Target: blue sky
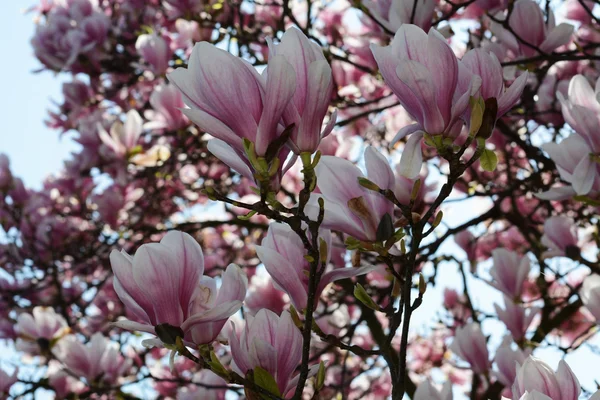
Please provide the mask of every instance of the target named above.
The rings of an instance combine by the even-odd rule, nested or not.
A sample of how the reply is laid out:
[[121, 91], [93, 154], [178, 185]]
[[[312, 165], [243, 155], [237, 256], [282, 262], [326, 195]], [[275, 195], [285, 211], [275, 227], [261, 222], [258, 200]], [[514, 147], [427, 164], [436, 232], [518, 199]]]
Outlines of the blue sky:
[[61, 81], [65, 79], [47, 71], [34, 74], [33, 71], [40, 68], [40, 64], [34, 56], [30, 42], [35, 30], [34, 13], [24, 14], [24, 10], [37, 2], [30, 0], [25, 1], [0, 1], [0, 52], [2, 59], [0, 66], [0, 74], [3, 78], [2, 91], [0, 98], [0, 115], [2, 123], [0, 130], [0, 151], [10, 156], [12, 172], [23, 179], [28, 186], [39, 187], [44, 177], [60, 170], [63, 161], [71, 151], [78, 148], [66, 134], [61, 140], [57, 132], [46, 127], [43, 122], [46, 118], [48, 109], [52, 107], [51, 99], [59, 100], [61, 96]]

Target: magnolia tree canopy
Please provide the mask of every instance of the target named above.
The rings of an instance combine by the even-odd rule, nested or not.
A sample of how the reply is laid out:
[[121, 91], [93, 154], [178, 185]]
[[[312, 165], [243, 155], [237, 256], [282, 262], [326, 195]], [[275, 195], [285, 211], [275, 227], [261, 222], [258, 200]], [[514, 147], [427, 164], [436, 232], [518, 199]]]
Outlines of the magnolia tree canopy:
[[27, 189], [5, 155], [0, 155], [0, 334], [3, 344], [0, 378], [0, 397], [78, 399], [444, 399], [599, 399], [597, 322], [600, 318], [599, 208], [600, 199], [600, 8], [591, 0], [544, 1], [524, 0], [333, 0], [42, 0], [30, 11], [37, 26], [31, 45], [44, 73], [66, 77], [62, 97], [50, 110], [46, 125], [81, 144], [58, 175], [47, 177], [40, 190]]

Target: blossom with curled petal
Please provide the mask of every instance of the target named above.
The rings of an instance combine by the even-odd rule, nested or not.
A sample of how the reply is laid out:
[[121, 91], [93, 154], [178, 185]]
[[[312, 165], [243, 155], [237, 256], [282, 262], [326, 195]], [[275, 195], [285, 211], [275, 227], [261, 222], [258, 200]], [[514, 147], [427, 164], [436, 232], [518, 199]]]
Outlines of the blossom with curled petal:
[[[240, 268], [232, 264], [228, 266], [222, 277], [222, 283], [219, 291], [213, 278], [203, 276], [204, 268], [204, 261], [201, 247], [191, 236], [183, 232], [171, 231], [165, 235], [160, 242], [142, 245], [133, 257], [125, 252], [113, 250], [110, 256], [112, 268], [115, 275], [113, 282], [116, 293], [124, 304], [141, 322], [127, 320], [116, 322], [115, 326], [125, 329], [146, 332], [157, 335], [161, 342], [166, 345], [174, 345], [177, 336], [188, 342], [199, 344], [209, 343], [215, 339], [228, 318], [240, 309], [247, 290], [247, 278]], [[150, 341], [149, 344], [159, 344], [159, 341]]]

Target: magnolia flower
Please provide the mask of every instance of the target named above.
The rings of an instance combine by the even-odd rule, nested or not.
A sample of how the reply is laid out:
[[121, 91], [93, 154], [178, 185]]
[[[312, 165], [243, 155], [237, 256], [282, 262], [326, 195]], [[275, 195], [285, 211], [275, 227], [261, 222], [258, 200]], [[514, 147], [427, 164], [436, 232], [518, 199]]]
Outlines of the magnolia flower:
[[586, 78], [582, 75], [575, 75], [570, 81], [567, 99], [559, 92], [557, 96], [561, 103], [563, 115], [565, 119], [581, 137], [585, 141], [586, 148], [581, 148], [579, 153], [585, 153], [582, 157], [576, 160], [577, 164], [573, 169], [571, 179], [563, 178], [571, 183], [577, 195], [583, 195], [600, 190], [600, 163], [591, 156], [600, 154], [600, 133], [598, 129], [600, 122], [600, 78], [596, 83], [596, 90], [594, 90]]
[[113, 283], [116, 293], [124, 304], [141, 322], [127, 320], [116, 322], [115, 326], [125, 329], [146, 332], [157, 335], [160, 340], [146, 341], [150, 345], [174, 345], [177, 337], [196, 344], [209, 343], [215, 339], [228, 318], [240, 309], [247, 290], [247, 278], [240, 268], [232, 264], [228, 266], [222, 277], [221, 289], [217, 291], [216, 281], [212, 278], [203, 276], [204, 266], [202, 250], [196, 241], [188, 234], [171, 230], [160, 242], [142, 245], [133, 257], [125, 252], [113, 250], [110, 256], [112, 268], [115, 275]]
[[600, 275], [595, 274], [591, 274], [584, 279], [580, 292], [580, 297], [583, 303], [586, 307], [596, 319], [598, 321], [600, 321]]
[[513, 303], [513, 301], [505, 296], [504, 300], [505, 304], [505, 309], [500, 308], [496, 303], [494, 306], [499, 318], [506, 326], [512, 335], [513, 339], [518, 342], [523, 339], [528, 328], [535, 317], [540, 310], [540, 308], [536, 307], [525, 308], [524, 306]]
[[537, 391], [527, 392], [527, 390], [519, 400], [553, 400], [553, 399]]
[[519, 299], [523, 289], [523, 284], [527, 278], [530, 270], [530, 262], [528, 256], [520, 256], [516, 253], [505, 249], [500, 248], [492, 251], [493, 261], [493, 266], [490, 271], [493, 280], [490, 284], [512, 299]]
[[477, 323], [471, 323], [457, 328], [454, 340], [449, 348], [451, 350], [461, 358], [470, 364], [472, 370], [476, 373], [484, 373], [489, 370], [490, 366], [489, 355], [487, 347], [486, 339]]
[[[285, 397], [289, 392], [293, 391], [298, 380], [298, 375], [291, 377], [300, 362], [302, 350], [302, 336], [300, 331], [295, 325], [289, 312], [285, 311], [279, 316], [269, 310], [262, 309], [254, 317], [246, 315], [246, 322], [240, 337], [235, 333], [235, 329], [230, 329], [229, 341], [233, 361], [232, 366], [233, 370], [244, 376], [255, 368], [260, 367], [268, 372], [274, 379], [277, 384], [280, 394]], [[311, 370], [312, 374], [316, 373], [314, 366]]]
[[440, 391], [432, 384], [430, 380], [426, 380], [418, 386], [413, 398], [413, 400], [453, 400], [452, 387], [452, 383], [449, 381], [446, 382]]
[[[363, 3], [373, 17], [387, 29], [392, 32], [396, 32], [403, 24], [413, 23], [424, 30], [429, 30], [432, 24], [435, 8], [438, 2], [437, 0], [380, 0], [374, 1], [370, 0]], [[415, 9], [413, 18], [413, 7]]]
[[459, 86], [464, 91], [468, 90], [472, 80], [472, 75], [478, 76], [481, 80], [481, 84], [476, 95], [480, 96], [485, 100], [493, 98], [497, 100], [497, 110], [496, 119], [498, 119], [508, 112], [518, 101], [527, 82], [528, 73], [526, 72], [520, 75], [506, 91], [505, 90], [502, 67], [498, 59], [494, 53], [486, 51], [482, 49], [471, 49], [461, 58], [461, 63], [469, 73], [459, 73]]
[[597, 193], [600, 189], [600, 180], [596, 175], [595, 166], [593, 161], [588, 162], [590, 155], [590, 148], [583, 137], [576, 134], [568, 137], [559, 143], [546, 143], [541, 146], [544, 151], [549, 154], [550, 158], [555, 162], [557, 169], [562, 179], [572, 185], [568, 186], [561, 186], [553, 187], [548, 191], [536, 194], [536, 197], [545, 200], [563, 200], [568, 199], [578, 194]]
[[283, 115], [286, 127], [295, 123], [295, 127], [292, 132], [289, 143], [295, 153], [307, 152], [312, 153], [316, 151], [322, 138], [328, 135], [333, 128], [336, 120], [335, 115], [331, 117], [325, 129], [321, 132], [321, 127], [329, 105], [333, 89], [333, 82], [331, 68], [323, 54], [321, 47], [307, 38], [299, 29], [292, 27], [285, 32], [278, 46], [271, 43], [269, 57], [283, 56], [292, 66], [295, 74], [296, 88], [292, 100], [287, 107]]
[[23, 313], [18, 316], [15, 331], [18, 335], [17, 348], [23, 351], [33, 354], [38, 354], [43, 353], [50, 349], [53, 345], [69, 331], [68, 324], [62, 315], [57, 314], [53, 308], [37, 306], [33, 309], [32, 314]]
[[[316, 216], [318, 212], [317, 197], [323, 197], [325, 210], [322, 227], [343, 232], [357, 239], [367, 241], [378, 241], [377, 232], [382, 219], [393, 217], [393, 204], [378, 192], [364, 188], [358, 182], [358, 178], [363, 176], [362, 171], [351, 162], [334, 156], [323, 156], [315, 169], [319, 188], [321, 195], [312, 195], [309, 210]], [[385, 157], [372, 147], [368, 147], [365, 151], [364, 155], [367, 172], [367, 178], [374, 183], [381, 189], [394, 189], [396, 182], [395, 177]]]
[[100, 124], [98, 127], [99, 136], [103, 143], [113, 152], [116, 157], [121, 158], [126, 157], [131, 150], [135, 147], [142, 132], [142, 119], [137, 111], [132, 109], [126, 115], [125, 124], [118, 120], [114, 122], [110, 129], [110, 135]]
[[579, 382], [567, 364], [564, 360], [560, 361], [556, 373], [544, 362], [530, 355], [523, 363], [517, 367], [517, 375], [512, 388], [513, 398], [520, 398], [524, 393], [536, 391], [547, 396], [553, 400], [577, 400], [581, 391]]
[[476, 258], [476, 253], [477, 241], [474, 235], [470, 231], [466, 230], [463, 230], [454, 235], [454, 240], [457, 245], [465, 252], [469, 261], [474, 262]]
[[444, 38], [434, 29], [430, 29], [428, 34], [415, 25], [403, 24], [388, 47], [381, 47], [372, 43], [371, 49], [385, 82], [398, 98], [402, 105], [417, 122], [417, 124], [407, 126], [400, 131], [395, 140], [418, 131], [424, 131], [431, 135], [448, 134], [456, 135], [462, 126], [461, 115], [468, 109], [470, 96], [475, 93], [480, 82], [474, 78], [466, 91], [458, 91], [459, 66], [457, 58]]
[[494, 359], [497, 369], [497, 371], [493, 371], [493, 373], [504, 386], [510, 387], [513, 383], [516, 377], [517, 370], [517, 366], [523, 364], [525, 360], [529, 355], [529, 353], [518, 348], [512, 350], [510, 343], [507, 339], [510, 339], [510, 336], [507, 336], [500, 347], [496, 351]]
[[571, 40], [574, 28], [571, 24], [561, 23], [556, 27], [554, 13], [550, 9], [547, 20], [543, 12], [538, 4], [532, 0], [518, 0], [514, 5], [509, 19], [508, 24], [513, 31], [521, 40], [517, 39], [510, 31], [497, 22], [492, 21], [490, 29], [498, 39], [516, 55], [522, 55], [526, 57], [531, 57], [538, 53], [537, 48], [543, 52], [549, 53], [561, 46], [568, 44]]
[[172, 52], [167, 41], [161, 36], [155, 33], [150, 34], [143, 34], [139, 36], [136, 42], [135, 47], [138, 53], [151, 68], [153, 73], [156, 75], [161, 75], [165, 73], [169, 66], [168, 64], [172, 56]]
[[[261, 246], [256, 246], [257, 255], [273, 279], [275, 286], [288, 294], [293, 305], [299, 310], [305, 309], [307, 305], [309, 277], [305, 272], [310, 270], [310, 264], [305, 258], [307, 253], [301, 239], [287, 224], [277, 223], [271, 223], [267, 235], [263, 240]], [[371, 266], [358, 268], [333, 268], [323, 274], [316, 290], [316, 302], [326, 286], [332, 282], [368, 273], [376, 267]], [[319, 237], [326, 242], [328, 251], [325, 265], [320, 265], [320, 269], [326, 267], [330, 259], [332, 247], [330, 230], [322, 230]]]
[[580, 250], [578, 244], [577, 228], [572, 219], [564, 216], [555, 216], [548, 219], [544, 224], [544, 234], [541, 239], [541, 243], [549, 249], [543, 253], [544, 258], [563, 256], [578, 257]]
[[186, 127], [189, 123], [186, 117], [182, 114], [181, 110], [185, 105], [181, 93], [178, 88], [173, 85], [164, 85], [156, 86], [149, 99], [150, 104], [154, 110], [148, 110], [143, 114], [150, 122], [144, 124], [144, 128], [149, 130], [156, 129], [177, 130]]
[[[280, 123], [284, 111], [294, 95], [296, 88], [296, 76], [294, 68], [282, 54], [269, 58], [268, 66], [261, 76], [248, 62], [214, 46], [206, 42], [200, 42], [194, 46], [187, 69], [178, 68], [168, 75], [169, 80], [183, 93], [183, 101], [189, 107], [181, 111], [202, 130], [215, 137], [208, 145], [209, 150], [233, 169], [250, 180], [254, 180], [253, 167], [245, 154], [243, 139], [247, 139], [254, 144], [257, 156], [262, 157], [266, 156], [269, 145], [281, 135], [285, 127]], [[282, 148], [277, 155], [282, 165], [289, 152], [286, 148]], [[281, 164], [278, 170], [279, 178], [282, 174]]]
[[118, 378], [127, 372], [132, 364], [132, 360], [126, 358], [121, 355], [117, 343], [114, 343], [100, 333], [95, 333], [86, 345], [82, 343], [74, 336], [70, 335], [60, 342], [59, 349], [57, 356], [71, 372], [78, 376], [85, 378], [88, 384], [96, 384], [100, 381], [107, 385], [111, 385], [117, 383]]
[[[381, 47], [372, 43], [371, 49], [384, 80], [407, 111], [418, 122], [401, 129], [393, 140], [394, 142], [410, 134], [402, 155], [400, 166], [401, 173], [408, 178], [416, 178], [420, 171], [422, 162], [421, 143], [424, 133], [456, 137], [461, 131], [463, 124], [461, 117], [468, 110], [470, 97], [475, 94], [482, 80], [474, 74], [469, 82], [459, 86], [459, 62], [454, 53], [441, 34], [434, 29], [430, 29], [428, 34], [415, 25], [403, 24], [388, 47]], [[441, 64], [445, 68], [438, 68]]]

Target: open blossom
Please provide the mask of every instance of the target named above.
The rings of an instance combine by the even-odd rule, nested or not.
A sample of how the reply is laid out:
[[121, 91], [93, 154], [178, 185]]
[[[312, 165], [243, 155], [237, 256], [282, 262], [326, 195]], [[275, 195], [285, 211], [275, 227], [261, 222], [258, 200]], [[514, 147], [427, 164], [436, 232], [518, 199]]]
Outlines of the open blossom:
[[497, 368], [493, 373], [502, 384], [509, 388], [511, 387], [516, 377], [517, 370], [517, 366], [522, 365], [530, 353], [526, 350], [524, 351], [519, 348], [511, 348], [510, 342], [506, 340], [511, 338], [507, 335], [501, 346], [496, 351], [494, 359], [494, 362]]
[[[204, 264], [202, 250], [197, 242], [188, 234], [172, 230], [164, 236], [160, 243], [145, 244], [140, 247], [133, 257], [125, 252], [113, 250], [110, 256], [114, 277], [114, 287], [117, 294], [126, 307], [141, 321], [119, 321], [114, 325], [124, 329], [141, 331], [157, 335], [164, 344], [173, 345], [178, 336], [189, 342], [200, 344], [209, 343], [215, 339], [228, 318], [240, 309], [247, 290], [247, 279], [239, 267], [232, 264], [228, 266], [222, 278], [221, 288], [217, 290], [216, 281], [212, 278], [203, 276]], [[150, 344], [158, 344], [155, 340]]]
[[260, 367], [268, 372], [275, 380], [280, 392], [284, 397], [295, 388], [298, 376], [293, 377], [294, 372], [301, 360], [302, 346], [302, 336], [300, 331], [295, 325], [289, 312], [285, 311], [279, 316], [269, 310], [262, 309], [254, 317], [247, 315], [245, 325], [239, 337], [234, 328], [230, 330], [229, 341], [233, 363], [233, 369], [244, 376], [255, 368]]
[[413, 398], [415, 400], [453, 400], [452, 387], [452, 383], [449, 381], [446, 382], [440, 392], [428, 379], [418, 386]]
[[489, 355], [487, 347], [486, 339], [477, 323], [470, 323], [457, 329], [454, 340], [449, 348], [462, 359], [469, 363], [472, 369], [476, 373], [483, 373], [489, 370], [490, 366]]
[[165, 73], [169, 66], [168, 64], [172, 56], [172, 52], [166, 39], [155, 33], [150, 34], [143, 34], [138, 37], [135, 46], [138, 53], [146, 63], [150, 65], [152, 72], [156, 75], [161, 75]]
[[[465, 84], [459, 85], [459, 63], [453, 51], [439, 32], [432, 28], [428, 34], [415, 25], [403, 24], [397, 32], [389, 46], [383, 47], [373, 44], [371, 49], [384, 80], [406, 110], [417, 122], [401, 129], [393, 140], [396, 141], [411, 134], [404, 149], [400, 163], [400, 173], [410, 179], [416, 178], [421, 170], [422, 162], [421, 143], [424, 133], [456, 137], [461, 131], [463, 124], [461, 117], [468, 110], [470, 97], [475, 94], [481, 83], [481, 78], [473, 74], [464, 79]], [[445, 68], [438, 68], [441, 64]]]
[[286, 127], [295, 123], [295, 127], [292, 132], [289, 143], [295, 153], [307, 152], [312, 153], [316, 151], [322, 138], [328, 135], [333, 128], [336, 120], [335, 115], [331, 117], [326, 127], [322, 130], [322, 123], [328, 109], [333, 89], [333, 81], [331, 68], [324, 56], [321, 47], [307, 38], [299, 29], [289, 28], [284, 34], [279, 45], [271, 44], [269, 57], [282, 56], [294, 68], [296, 87], [294, 94], [283, 115]]
[[149, 102], [153, 110], [148, 110], [143, 114], [150, 122], [144, 124], [144, 129], [156, 129], [177, 130], [186, 127], [189, 123], [187, 117], [180, 111], [185, 105], [181, 93], [177, 87], [173, 85], [164, 84], [155, 87], [154, 91], [150, 96]]
[[523, 363], [517, 367], [517, 375], [512, 388], [513, 398], [517, 399], [527, 392], [531, 392], [536, 391], [547, 396], [553, 400], [577, 400], [581, 391], [579, 382], [568, 365], [564, 360], [560, 361], [556, 373], [544, 362], [530, 355]]
[[541, 239], [541, 243], [549, 249], [543, 253], [544, 257], [554, 257], [561, 256], [578, 257], [580, 250], [578, 244], [577, 228], [572, 219], [564, 216], [555, 216], [548, 219], [544, 224], [544, 234]]
[[[261, 246], [256, 246], [257, 255], [273, 279], [276, 287], [288, 294], [293, 305], [299, 310], [305, 309], [307, 305], [309, 280], [305, 271], [310, 271], [310, 263], [304, 258], [307, 253], [301, 239], [287, 224], [277, 223], [271, 223], [267, 235], [263, 240]], [[358, 268], [334, 268], [326, 272], [322, 276], [316, 291], [317, 300], [325, 287], [332, 282], [343, 279], [366, 274], [375, 268], [370, 266]], [[332, 239], [330, 231], [321, 229], [320, 236], [327, 245], [328, 254], [326, 264], [329, 263], [332, 247]], [[328, 265], [321, 265], [320, 268], [326, 268]]]
[[445, 135], [456, 136], [462, 127], [461, 115], [468, 109], [470, 96], [477, 90], [480, 80], [474, 78], [465, 91], [458, 91], [459, 73], [459, 63], [454, 53], [441, 34], [434, 29], [430, 29], [428, 34], [415, 25], [403, 24], [398, 30], [389, 46], [383, 47], [373, 44], [371, 49], [384, 80], [397, 97], [402, 105], [417, 122], [402, 129], [396, 139], [418, 131], [424, 131], [431, 135]]
[[481, 78], [481, 84], [478, 91], [475, 96], [480, 96], [485, 100], [496, 98], [498, 107], [496, 118], [498, 119], [508, 112], [518, 101], [522, 93], [527, 82], [528, 73], [526, 72], [520, 75], [507, 90], [505, 88], [502, 67], [496, 55], [492, 52], [477, 48], [469, 50], [462, 58], [461, 63], [470, 73], [459, 73], [459, 87], [466, 91], [471, 83], [472, 79], [471, 75], [475, 75]]
[[[296, 84], [295, 70], [282, 54], [269, 58], [268, 66], [261, 76], [248, 62], [214, 46], [206, 42], [200, 42], [194, 46], [187, 69], [178, 68], [167, 77], [183, 94], [185, 104], [189, 107], [181, 111], [202, 130], [215, 137], [208, 145], [209, 150], [233, 169], [250, 180], [254, 180], [253, 168], [244, 151], [243, 138], [255, 144], [256, 155], [264, 157], [270, 144], [283, 133], [284, 127], [281, 123], [282, 114], [294, 95]], [[283, 163], [290, 151], [284, 148], [277, 155]], [[283, 174], [279, 165], [279, 175]]]
[[62, 337], [69, 331], [67, 323], [62, 315], [57, 314], [53, 308], [37, 306], [33, 309], [32, 314], [23, 313], [18, 316], [15, 331], [19, 337], [17, 344], [17, 348], [32, 354], [36, 354], [43, 353], [49, 349]]
[[[393, 204], [379, 193], [362, 187], [358, 182], [358, 178], [365, 175], [350, 161], [332, 156], [323, 156], [315, 169], [320, 195], [313, 195], [311, 199], [312, 205], [310, 207], [316, 216], [318, 208], [316, 204], [316, 199], [321, 196], [324, 198], [325, 213], [322, 227], [343, 232], [357, 239], [367, 241], [376, 241], [378, 227], [385, 215], [393, 216]], [[366, 177], [380, 188], [394, 190], [396, 183], [396, 179], [385, 157], [372, 147], [367, 147], [364, 155], [367, 172]]]
[[60, 342], [59, 349], [57, 357], [62, 361], [71, 372], [78, 376], [85, 378], [88, 384], [97, 383], [101, 382], [107, 385], [112, 385], [117, 383], [118, 378], [127, 373], [132, 364], [132, 359], [127, 359], [120, 353], [118, 344], [112, 342], [100, 333], [95, 333], [91, 338], [89, 342], [85, 345], [74, 336], [69, 336]]
[[[47, 68], [57, 71], [68, 69], [76, 71], [86, 68], [85, 64], [92, 66], [99, 67], [99, 62], [103, 55], [102, 45], [106, 41], [110, 26], [110, 19], [100, 11], [96, 10], [89, 0], [69, 0], [58, 6], [52, 8], [49, 12], [44, 23], [37, 26], [35, 35], [31, 41], [36, 56]], [[80, 56], [84, 56], [87, 62], [86, 64], [79, 62]]]
[[583, 303], [596, 319], [598, 321], [600, 321], [600, 275], [592, 274], [585, 278], [583, 282], [582, 287], [580, 291], [580, 296]]
[[[438, 2], [437, 0], [426, 0], [422, 1], [416, 0], [370, 0], [363, 3], [373, 17], [387, 29], [392, 32], [396, 32], [400, 28], [402, 24], [412, 23], [424, 30], [428, 30], [431, 26], [436, 6]], [[414, 18], [411, 19], [413, 11], [413, 7], [415, 7]]]
[[523, 285], [528, 276], [530, 269], [530, 259], [526, 256], [521, 256], [514, 252], [500, 248], [492, 251], [493, 261], [493, 266], [489, 273], [493, 279], [492, 285], [499, 290], [512, 299], [519, 299], [523, 289]]
[[527, 308], [522, 305], [516, 304], [510, 299], [505, 296], [504, 300], [505, 304], [505, 308], [503, 309], [496, 304], [494, 306], [499, 319], [504, 323], [511, 334], [514, 340], [518, 342], [524, 338], [528, 328], [535, 317], [540, 310], [538, 307], [533, 307]]
[[[539, 5], [534, 0], [518, 0], [514, 5], [508, 23], [513, 32], [523, 41], [519, 41], [509, 30], [504, 28], [500, 23], [492, 22], [490, 29], [500, 41], [504, 45], [510, 49], [514, 54], [529, 57], [536, 55], [538, 49], [546, 53], [550, 53], [559, 47], [569, 43], [573, 34], [574, 28], [572, 25], [564, 23], [556, 25], [554, 14], [550, 8], [547, 20]], [[496, 16], [501, 19], [501, 15]]]
[[[572, 172], [571, 179], [563, 178], [571, 183], [576, 193], [581, 195], [600, 190], [600, 163], [591, 156], [600, 154], [600, 132], [598, 128], [600, 121], [600, 78], [596, 84], [595, 92], [587, 79], [582, 75], [576, 75], [570, 80], [567, 99], [560, 93], [556, 93], [561, 103], [563, 115], [566, 121], [582, 138], [587, 146], [586, 153], [578, 161]], [[565, 139], [560, 145], [566, 142]]]
[[126, 115], [125, 124], [118, 120], [114, 122], [110, 129], [110, 134], [104, 130], [102, 126], [98, 124], [99, 136], [102, 141], [113, 153], [118, 158], [123, 158], [135, 147], [142, 132], [142, 118], [136, 110], [130, 110]]

